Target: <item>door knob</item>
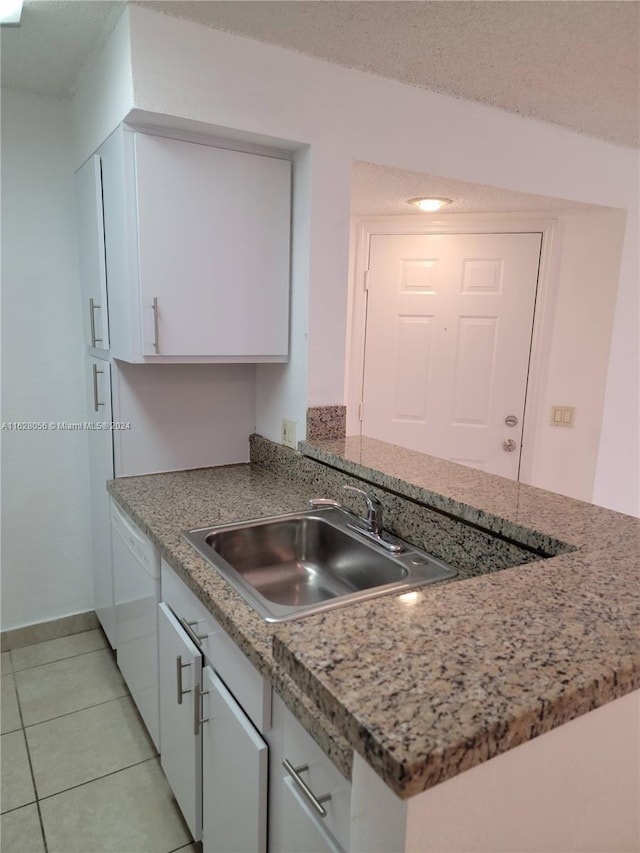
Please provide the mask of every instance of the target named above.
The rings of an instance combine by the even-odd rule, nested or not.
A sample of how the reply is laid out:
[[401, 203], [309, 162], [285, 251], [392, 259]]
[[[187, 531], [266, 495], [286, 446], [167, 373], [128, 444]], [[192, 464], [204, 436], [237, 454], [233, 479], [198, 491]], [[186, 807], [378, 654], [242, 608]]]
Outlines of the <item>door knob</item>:
[[517, 446], [516, 442], [512, 439], [505, 439], [502, 444], [503, 450], [507, 452], [513, 452]]

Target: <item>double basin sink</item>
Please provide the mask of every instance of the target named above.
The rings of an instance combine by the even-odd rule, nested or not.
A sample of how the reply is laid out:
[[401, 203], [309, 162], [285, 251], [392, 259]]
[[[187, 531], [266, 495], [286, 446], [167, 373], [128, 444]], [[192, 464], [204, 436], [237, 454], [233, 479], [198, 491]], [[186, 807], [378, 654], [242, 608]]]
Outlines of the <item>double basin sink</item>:
[[340, 606], [452, 578], [458, 572], [442, 561], [402, 540], [386, 535], [378, 541], [345, 510], [333, 507], [324, 507], [303, 512], [187, 531], [184, 537], [243, 597], [267, 622], [287, 621]]

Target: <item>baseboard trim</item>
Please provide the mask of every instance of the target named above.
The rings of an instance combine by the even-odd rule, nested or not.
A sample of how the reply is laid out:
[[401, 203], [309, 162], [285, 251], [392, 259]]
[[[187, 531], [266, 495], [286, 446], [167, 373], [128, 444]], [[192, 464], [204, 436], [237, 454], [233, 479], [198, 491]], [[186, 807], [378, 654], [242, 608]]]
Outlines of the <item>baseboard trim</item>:
[[94, 610], [75, 614], [44, 622], [25, 626], [0, 632], [0, 648], [3, 652], [77, 633], [94, 629], [99, 627], [99, 622]]

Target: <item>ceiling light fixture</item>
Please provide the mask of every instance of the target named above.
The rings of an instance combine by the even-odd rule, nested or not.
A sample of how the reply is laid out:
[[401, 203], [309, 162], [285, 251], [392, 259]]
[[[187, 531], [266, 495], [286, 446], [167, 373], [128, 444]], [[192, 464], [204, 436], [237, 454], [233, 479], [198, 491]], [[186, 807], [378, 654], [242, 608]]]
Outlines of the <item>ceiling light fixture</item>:
[[434, 212], [451, 203], [452, 199], [442, 198], [421, 197], [417, 198], [409, 199], [409, 203], [420, 208], [420, 210], [427, 212]]
[[0, 0], [0, 25], [5, 26], [19, 26], [22, 12], [23, 0]]

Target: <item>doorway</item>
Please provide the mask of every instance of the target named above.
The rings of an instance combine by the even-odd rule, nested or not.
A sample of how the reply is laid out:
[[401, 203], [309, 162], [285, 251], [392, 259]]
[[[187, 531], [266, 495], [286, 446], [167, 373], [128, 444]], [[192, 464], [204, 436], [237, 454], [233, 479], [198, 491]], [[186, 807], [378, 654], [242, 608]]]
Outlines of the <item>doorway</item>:
[[[359, 223], [359, 234], [355, 234], [355, 277], [365, 282], [364, 290], [355, 289], [350, 366], [348, 373], [349, 431], [518, 480], [520, 476], [523, 444], [527, 437], [524, 418], [533, 334], [533, 324], [543, 248], [549, 223], [525, 222], [513, 231], [505, 222], [460, 222], [453, 227], [429, 225], [418, 229], [397, 221], [390, 227], [381, 220]], [[529, 382], [529, 400], [537, 392]]]

